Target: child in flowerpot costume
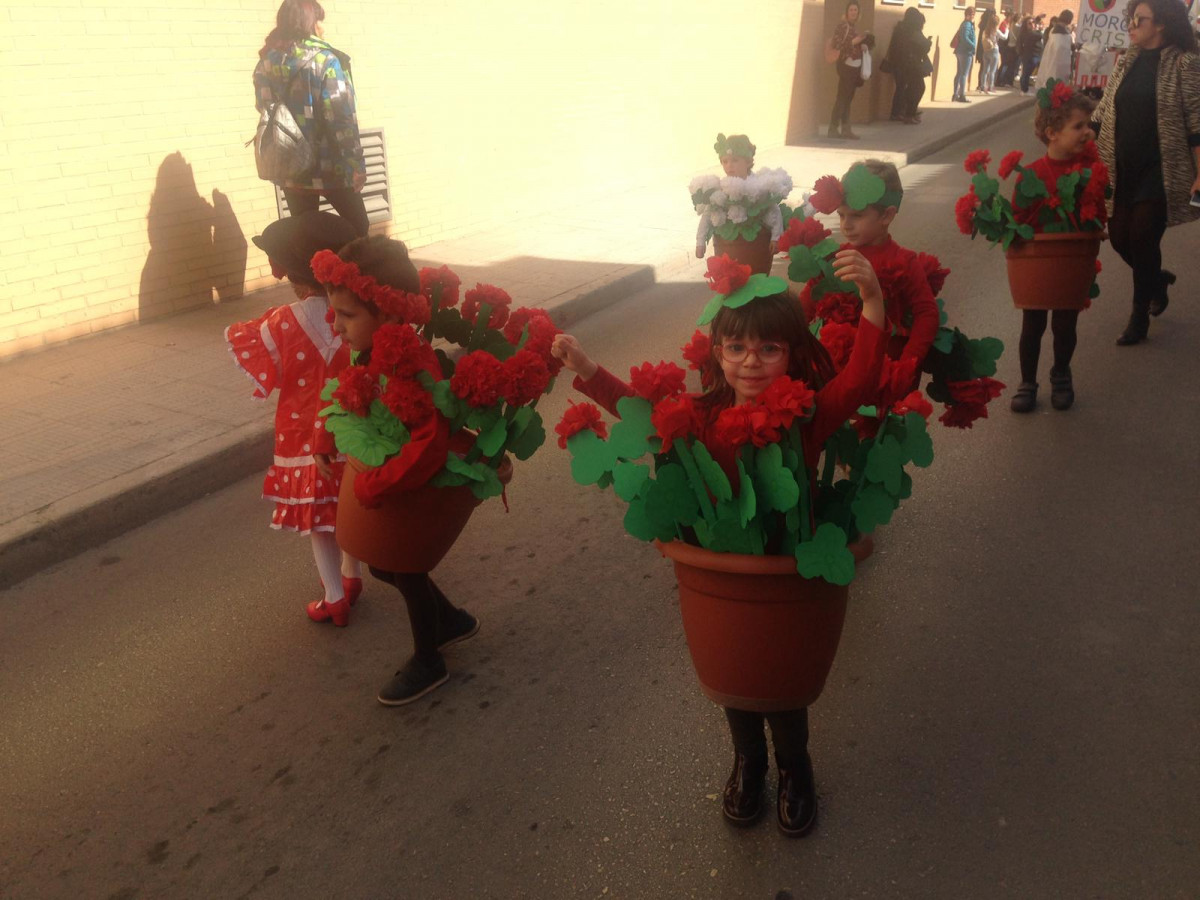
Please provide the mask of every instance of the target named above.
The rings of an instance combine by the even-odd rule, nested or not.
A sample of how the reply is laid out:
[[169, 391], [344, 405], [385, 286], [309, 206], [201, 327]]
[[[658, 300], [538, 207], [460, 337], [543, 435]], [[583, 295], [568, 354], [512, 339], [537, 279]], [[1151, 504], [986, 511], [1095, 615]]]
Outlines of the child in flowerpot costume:
[[[576, 481], [612, 485], [621, 497], [632, 502], [625, 526], [639, 538], [668, 540], [685, 532], [713, 549], [736, 547], [734, 553], [793, 553], [796, 535], [740, 530], [732, 485], [743, 498], [753, 496], [743, 460], [747, 446], [773, 447], [784, 431], [794, 436], [795, 467], [815, 472], [823, 443], [876, 388], [887, 341], [882, 295], [869, 261], [853, 248], [840, 252], [831, 264], [838, 277], [856, 285], [863, 296], [862, 322], [848, 365], [836, 376], [828, 355], [807, 329], [800, 305], [783, 280], [755, 273], [724, 256], [709, 260], [709, 279], [716, 292], [699, 324], [712, 323], [708, 341], [699, 334], [684, 354], [703, 367], [706, 390], [697, 396], [684, 393], [684, 370], [666, 362], [633, 369], [628, 385], [594, 362], [573, 336], [559, 335], [553, 350], [577, 376], [573, 386], [621, 418], [609, 443], [598, 411], [588, 403], [572, 407], [557, 428], [561, 445], [571, 448]], [[770, 722], [779, 772], [777, 819], [781, 831], [794, 838], [808, 833], [817, 818], [817, 798], [809, 753], [807, 707], [761, 712], [725, 708], [735, 750], [733, 768], [724, 790], [722, 813], [733, 824], [748, 825], [759, 817], [768, 763], [764, 721]], [[630, 463], [632, 458], [657, 448], [679, 453], [685, 468], [703, 467], [716, 494], [699, 485], [694, 495], [669, 484], [682, 470], [678, 464], [660, 462], [652, 479], [649, 467]], [[800, 499], [813, 487], [773, 467], [771, 479], [777, 488], [781, 480], [797, 492], [779, 505], [817, 556], [830, 533], [810, 534]], [[656, 491], [676, 492], [670, 507], [694, 507], [680, 519], [665, 520], [647, 506]], [[770, 468], [773, 451], [764, 450], [764, 471]], [[842, 534], [839, 552], [848, 556]], [[797, 560], [809, 558], [797, 549]]]
[[[890, 236], [890, 227], [899, 212], [904, 191], [896, 166], [886, 161], [870, 159], [853, 164], [841, 179], [831, 175], [819, 178], [806, 202], [817, 212], [838, 215], [844, 238], [842, 249], [852, 247], [864, 255], [875, 269], [883, 293], [890, 340], [878, 390], [868, 401], [876, 413], [856, 416], [855, 427], [861, 438], [874, 434], [880, 426], [879, 413], [900, 404], [928, 415], [933, 410], [918, 392], [922, 373], [933, 376], [928, 388], [929, 397], [947, 404], [940, 421], [951, 427], [969, 428], [976, 419], [987, 416], [987, 406], [1005, 386], [991, 378], [1004, 345], [994, 338], [971, 339], [956, 328], [948, 327], [942, 300], [936, 299], [950, 273], [934, 255], [903, 248]], [[838, 282], [829, 257], [839, 245], [816, 219], [796, 212], [790, 217], [779, 248], [790, 256], [789, 279], [806, 284], [800, 296], [811, 324], [839, 370], [845, 364], [858, 327], [861, 301], [852, 285]], [[839, 453], [845, 463], [854, 452], [854, 439], [846, 438]]]
[[[511, 298], [496, 286], [480, 285], [468, 292], [459, 307], [459, 280], [448, 268], [415, 270], [403, 243], [379, 236], [355, 240], [338, 254], [320, 253], [312, 261], [314, 273], [329, 289], [334, 329], [356, 354], [352, 364], [325, 388], [327, 427], [355, 470], [351, 496], [343, 485], [339, 522], [351, 512], [359, 519], [338, 525], [344, 541], [352, 535], [369, 551], [361, 554], [375, 577], [395, 586], [406, 600], [415, 653], [379, 692], [378, 702], [392, 707], [409, 703], [446, 682], [448, 674], [441, 650], [478, 632], [477, 618], [450, 603], [428, 574], [457, 537], [457, 529], [424, 560], [410, 552], [438, 520], [438, 503], [457, 504], [462, 496], [474, 497], [454, 526], [460, 531], [475, 502], [503, 493], [508, 454], [526, 460], [546, 436], [533, 405], [550, 387], [560, 364], [549, 352], [557, 330], [542, 309], [509, 309]], [[369, 511], [390, 505], [411, 511], [412, 521], [390, 520], [397, 533], [402, 525], [411, 532], [403, 541], [374, 526]], [[456, 360], [430, 344], [436, 337], [463, 346], [468, 352]]]
[[[1047, 153], [1024, 169], [1014, 189], [1014, 212], [1017, 223], [1032, 225], [1035, 232], [1043, 231], [1046, 225], [1060, 222], [1057, 188], [1059, 181], [1085, 169], [1092, 171], [1085, 195], [1077, 210], [1077, 220], [1097, 220], [1102, 227], [1107, 220], [1105, 193], [1109, 181], [1107, 170], [1099, 158], [1090, 122], [1096, 105], [1091, 98], [1070, 88], [1065, 82], [1052, 82], [1038, 91], [1038, 105], [1034, 126], [1036, 135], [1047, 148]], [[1023, 309], [1019, 348], [1021, 383], [1011, 401], [1012, 411], [1020, 413], [1030, 412], [1036, 407], [1037, 373], [1041, 344], [1049, 316], [1053, 339], [1054, 361], [1049, 373], [1052, 408], [1067, 411], [1073, 404], [1075, 395], [1070, 365], [1077, 342], [1078, 309]], [[1021, 181], [1033, 177], [1056, 189], [1053, 195], [1034, 198], [1024, 207]], [[1021, 158], [1019, 153], [1007, 155], [999, 170], [1003, 178]]]
[[709, 241], [715, 237], [727, 242], [757, 240], [765, 227], [769, 235], [769, 244], [765, 256], [766, 266], [758, 270], [769, 274], [770, 256], [774, 255], [783, 226], [780, 204], [792, 190], [792, 179], [781, 169], [766, 169], [758, 173], [752, 173], [756, 148], [745, 135], [726, 136], [719, 133], [714, 147], [725, 173], [725, 178], [709, 175], [694, 178], [689, 187], [694, 207], [700, 216], [696, 238], [696, 258], [704, 258]]
[[310, 620], [344, 626], [362, 588], [360, 562], [339, 550], [334, 534], [337, 501], [344, 461], [319, 455], [328, 437], [318, 411], [323, 405], [319, 394], [327, 378], [336, 376], [349, 362], [350, 350], [327, 322], [328, 300], [308, 261], [319, 250], [337, 250], [358, 236], [345, 219], [331, 213], [311, 212], [273, 222], [253, 242], [266, 253], [277, 278], [288, 278], [298, 299], [294, 303], [270, 309], [255, 319], [229, 326], [224, 333], [235, 361], [255, 383], [254, 398], [263, 399], [278, 390], [273, 463], [264, 478], [263, 497], [276, 502], [270, 527], [309, 535], [325, 595], [305, 607]]
[[1107, 219], [1105, 199], [1109, 189], [1109, 175], [1096, 150], [1089, 120], [1095, 104], [1063, 83], [1051, 78], [1039, 92], [1034, 132], [1047, 147], [1047, 155], [1027, 166], [1021, 164], [1023, 154], [1016, 150], [1004, 156], [997, 170], [1001, 179], [1017, 174], [1011, 200], [1000, 191], [1000, 182], [986, 172], [991, 157], [987, 150], [972, 151], [963, 166], [972, 177], [970, 190], [957, 201], [955, 213], [959, 230], [973, 238], [978, 235], [1005, 249], [1014, 304], [1022, 310], [1023, 321], [1019, 347], [1022, 380], [1010, 403], [1013, 412], [1026, 413], [1037, 407], [1037, 372], [1041, 342], [1049, 318], [1054, 336], [1054, 362], [1050, 372], [1052, 406], [1060, 411], [1071, 408], [1075, 397], [1070, 363], [1077, 343], [1076, 330], [1078, 313], [1098, 295], [1099, 249]]

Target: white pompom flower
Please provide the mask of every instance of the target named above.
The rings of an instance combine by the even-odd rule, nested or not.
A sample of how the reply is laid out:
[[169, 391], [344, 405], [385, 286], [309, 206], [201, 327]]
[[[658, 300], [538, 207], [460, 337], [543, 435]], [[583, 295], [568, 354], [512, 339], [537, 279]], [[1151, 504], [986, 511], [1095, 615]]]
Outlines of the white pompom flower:
[[745, 208], [738, 205], [729, 207], [728, 214], [729, 221], [734, 224], [739, 224], [744, 223], [747, 219], [747, 214]]
[[710, 223], [714, 228], [719, 227], [725, 224], [727, 218], [725, 210], [710, 207], [708, 214]]

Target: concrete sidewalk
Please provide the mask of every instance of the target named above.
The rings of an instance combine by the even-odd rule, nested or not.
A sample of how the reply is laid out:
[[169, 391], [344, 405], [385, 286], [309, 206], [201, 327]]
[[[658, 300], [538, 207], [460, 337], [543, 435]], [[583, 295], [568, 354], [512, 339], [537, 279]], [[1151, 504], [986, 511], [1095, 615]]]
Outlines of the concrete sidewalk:
[[[225, 304], [100, 335], [0, 364], [1, 451], [7, 465], [0, 487], [0, 588], [264, 468], [271, 457], [273, 402], [252, 403], [246, 379], [226, 354], [223, 327], [291, 299], [291, 291], [283, 285]], [[467, 285], [481, 280], [504, 287], [519, 305], [545, 306], [564, 327], [619, 299], [669, 277], [700, 280], [704, 263], [693, 256], [696, 219], [685, 190], [693, 172], [673, 177], [478, 234], [428, 245], [416, 251], [418, 265], [449, 264]], [[900, 166], [919, 160], [951, 142], [1030, 106], [1033, 98], [1009, 93], [977, 98], [971, 105], [927, 102], [921, 126], [885, 122], [858, 128], [862, 140], [760, 149], [758, 166], [783, 167], [793, 176], [798, 194], [822, 174], [840, 174], [852, 160], [868, 155], [888, 158]]]

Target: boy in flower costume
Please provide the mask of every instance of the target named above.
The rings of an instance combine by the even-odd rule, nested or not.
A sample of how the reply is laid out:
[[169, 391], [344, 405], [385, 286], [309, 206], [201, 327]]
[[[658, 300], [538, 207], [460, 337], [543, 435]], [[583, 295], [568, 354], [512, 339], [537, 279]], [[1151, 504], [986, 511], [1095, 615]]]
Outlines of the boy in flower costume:
[[[892, 334], [888, 349], [892, 363], [885, 367], [883, 386], [896, 393], [895, 400], [915, 388], [919, 369], [937, 337], [941, 318], [935, 297], [948, 273], [934, 256], [905, 249], [889, 235], [903, 198], [903, 187], [895, 165], [871, 158], [854, 164], [841, 179], [829, 175], [818, 180], [808, 202], [820, 213], [837, 213], [845, 242], [841, 249], [854, 248], [872, 264], [883, 292], [887, 321]], [[801, 298], [810, 319], [822, 319], [822, 341], [837, 360], [847, 352], [860, 316], [861, 299], [849, 291], [821, 291], [817, 285], [830, 285], [819, 275], [808, 280]], [[791, 221], [779, 248], [784, 251], [799, 243], [812, 247], [831, 235], [813, 219]]]

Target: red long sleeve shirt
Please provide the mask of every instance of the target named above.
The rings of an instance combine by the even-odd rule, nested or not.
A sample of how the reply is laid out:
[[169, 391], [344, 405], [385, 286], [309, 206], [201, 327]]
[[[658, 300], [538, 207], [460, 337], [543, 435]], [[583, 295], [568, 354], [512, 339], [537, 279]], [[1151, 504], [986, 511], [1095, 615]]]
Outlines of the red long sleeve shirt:
[[[825, 441], [862, 405], [869, 402], [878, 388], [888, 337], [887, 333], [862, 319], [851, 355], [843, 370], [816, 392], [814, 417], [802, 430], [805, 462], [811, 472], [815, 473]], [[577, 376], [572, 384], [576, 389], [615, 415], [617, 402], [622, 398], [634, 395], [633, 388], [602, 367], [587, 381]], [[712, 409], [699, 437], [733, 482], [737, 483], [737, 447], [720, 440], [712, 427], [721, 409]]]

